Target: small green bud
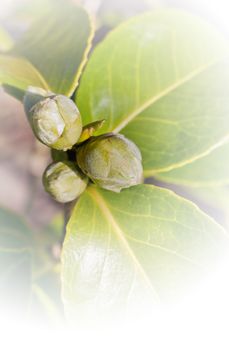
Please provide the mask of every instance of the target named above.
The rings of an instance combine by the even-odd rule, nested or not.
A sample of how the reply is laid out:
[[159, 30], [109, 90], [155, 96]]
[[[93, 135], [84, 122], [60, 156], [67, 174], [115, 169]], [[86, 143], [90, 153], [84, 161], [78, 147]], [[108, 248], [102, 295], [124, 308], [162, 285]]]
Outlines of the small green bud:
[[46, 169], [43, 176], [43, 184], [46, 191], [57, 201], [62, 203], [66, 203], [74, 200], [78, 197], [83, 193], [87, 186], [88, 181], [87, 177], [83, 174], [81, 172], [76, 166], [73, 162], [66, 161], [62, 162], [55, 162], [49, 165]]
[[35, 135], [41, 142], [50, 147], [59, 150], [66, 150], [71, 149], [73, 145], [77, 143], [82, 131], [82, 123], [81, 116], [74, 102], [66, 96], [60, 95], [56, 95], [47, 92], [46, 96], [39, 96], [39, 93], [33, 93], [29, 92], [25, 97], [24, 102], [25, 110], [28, 116], [32, 128]]
[[141, 183], [143, 178], [142, 159], [140, 151], [134, 143], [123, 136], [119, 134], [106, 134], [97, 137], [91, 138], [79, 147], [77, 151], [77, 162], [82, 171], [95, 183], [102, 188], [116, 192], [120, 192], [122, 188], [127, 188]]

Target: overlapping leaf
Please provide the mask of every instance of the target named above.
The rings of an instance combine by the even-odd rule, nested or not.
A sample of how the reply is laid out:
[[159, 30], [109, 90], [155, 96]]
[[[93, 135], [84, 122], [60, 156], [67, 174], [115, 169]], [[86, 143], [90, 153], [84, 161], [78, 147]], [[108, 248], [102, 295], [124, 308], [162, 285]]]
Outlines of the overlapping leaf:
[[203, 213], [193, 204], [177, 196], [170, 191], [147, 185], [140, 185], [117, 194], [102, 190], [91, 185], [76, 205], [67, 228], [67, 234], [63, 249], [62, 268], [63, 296], [66, 310], [70, 318], [79, 315], [80, 317], [102, 315], [121, 309], [133, 307], [146, 302], [148, 306], [158, 300], [167, 300], [180, 292], [184, 287], [188, 288], [195, 278], [203, 273], [222, 253], [222, 245], [228, 246], [228, 238], [221, 227]]
[[48, 85], [40, 74], [30, 62], [26, 59], [9, 55], [0, 55], [0, 81], [6, 85], [12, 86], [17, 89], [23, 91], [30, 85], [45, 88], [43, 89], [48, 89]]
[[32, 264], [32, 255], [31, 250], [32, 244], [30, 232], [27, 227], [20, 218], [1, 208], [0, 213], [0, 285], [1, 307], [12, 307], [12, 311], [17, 312], [18, 307], [21, 312], [26, 313], [31, 292]]
[[57, 2], [50, 13], [46, 13], [37, 20], [25, 34], [22, 39], [18, 42], [8, 55], [2, 55], [0, 58], [0, 82], [10, 87], [7, 91], [11, 94], [19, 98], [23, 98], [23, 92], [29, 85], [42, 87], [48, 90], [70, 96], [74, 91], [77, 86], [82, 70], [86, 62], [93, 35], [93, 25], [86, 11], [82, 8], [67, 2]]
[[224, 185], [229, 183], [229, 142], [228, 142], [213, 151], [208, 155], [191, 163], [179, 168], [166, 172], [160, 173], [155, 175], [155, 177], [163, 181], [197, 187], [202, 186], [218, 186]]
[[143, 155], [144, 168], [147, 176], [152, 174], [156, 171], [167, 170], [189, 162], [204, 155], [229, 134], [228, 116], [229, 112], [229, 102], [227, 93], [229, 86], [229, 66], [227, 61], [221, 62], [228, 54], [228, 44], [214, 28], [192, 15], [177, 11], [169, 10], [161, 10], [134, 18], [114, 30], [94, 51], [83, 75], [77, 98], [77, 102], [86, 123], [103, 118], [108, 119], [101, 133], [107, 131], [122, 132], [139, 146]]
[[74, 91], [77, 85], [82, 70], [85, 64], [90, 47], [93, 34], [92, 24], [86, 11], [82, 8], [72, 4], [68, 2], [61, 2], [56, 4], [51, 13], [45, 15], [37, 21], [25, 35], [17, 44], [13, 51], [16, 54], [24, 57], [31, 62], [42, 75], [47, 82], [51, 90], [57, 93], [61, 93], [70, 96]]
[[[6, 312], [13, 316], [26, 317], [37, 320], [38, 317], [46, 322], [59, 323], [61, 318], [61, 314], [59, 276], [59, 271], [55, 269], [55, 263], [47, 253], [47, 247], [51, 238], [51, 232], [46, 231], [43, 237], [40, 233], [36, 233], [36, 241], [32, 232], [20, 217], [2, 208], [0, 210], [0, 306], [1, 312]], [[53, 242], [56, 234], [52, 232]]]

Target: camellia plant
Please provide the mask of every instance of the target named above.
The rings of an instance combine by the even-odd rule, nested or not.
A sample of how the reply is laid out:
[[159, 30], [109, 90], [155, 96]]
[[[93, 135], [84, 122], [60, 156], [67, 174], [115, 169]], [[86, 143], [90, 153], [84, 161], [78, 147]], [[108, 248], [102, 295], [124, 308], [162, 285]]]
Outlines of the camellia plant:
[[[20, 100], [35, 137], [51, 150], [52, 160], [44, 170], [43, 181], [44, 189], [57, 201], [63, 203], [72, 202], [61, 254], [61, 289], [65, 312], [68, 318], [109, 315], [118, 310], [130, 310], [143, 303], [149, 307], [178, 296], [191, 286], [194, 280], [206, 275], [228, 245], [228, 239], [223, 228], [194, 204], [164, 187], [169, 183], [194, 185], [213, 183], [221, 180], [226, 172], [219, 174], [212, 164], [217, 165], [218, 154], [228, 148], [229, 122], [229, 106], [228, 91], [229, 85], [228, 42], [214, 27], [193, 15], [181, 11], [165, 9], [145, 13], [132, 18], [120, 24], [91, 49], [94, 35], [94, 24], [84, 8], [65, 2], [62, 6], [58, 3], [53, 9], [51, 17], [44, 14], [26, 31], [22, 38], [0, 55], [0, 80], [6, 92]], [[18, 218], [14, 225], [10, 214], [2, 211], [0, 218], [4, 226], [10, 227], [1, 234], [1, 245], [9, 250], [1, 259], [5, 264], [11, 257], [15, 261], [23, 259], [30, 270], [34, 268], [34, 252], [36, 245], [24, 224]], [[20, 234], [15, 241], [10, 234], [16, 229]], [[39, 287], [35, 279], [33, 283], [36, 293]]]

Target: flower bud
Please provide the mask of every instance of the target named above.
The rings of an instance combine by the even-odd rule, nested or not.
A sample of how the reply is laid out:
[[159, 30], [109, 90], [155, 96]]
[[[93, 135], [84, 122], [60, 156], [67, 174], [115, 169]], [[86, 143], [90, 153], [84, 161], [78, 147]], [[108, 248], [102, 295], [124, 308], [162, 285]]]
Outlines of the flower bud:
[[123, 136], [119, 134], [106, 134], [97, 137], [91, 138], [79, 147], [77, 151], [77, 162], [82, 171], [95, 183], [102, 188], [116, 192], [120, 192], [122, 188], [127, 188], [141, 183], [143, 178], [142, 159], [140, 151], [134, 143]]
[[32, 128], [35, 135], [41, 142], [50, 147], [59, 150], [66, 150], [71, 149], [73, 145], [77, 143], [82, 131], [82, 123], [80, 114], [74, 102], [66, 96], [60, 95], [55, 95], [50, 93], [45, 96], [39, 96], [39, 94], [30, 94], [25, 95], [24, 104]]
[[43, 184], [47, 192], [57, 201], [62, 203], [66, 203], [74, 200], [82, 194], [86, 188], [88, 181], [87, 177], [83, 174], [81, 172], [76, 166], [73, 162], [65, 161], [63, 162], [55, 162], [48, 166], [44, 173], [43, 178]]

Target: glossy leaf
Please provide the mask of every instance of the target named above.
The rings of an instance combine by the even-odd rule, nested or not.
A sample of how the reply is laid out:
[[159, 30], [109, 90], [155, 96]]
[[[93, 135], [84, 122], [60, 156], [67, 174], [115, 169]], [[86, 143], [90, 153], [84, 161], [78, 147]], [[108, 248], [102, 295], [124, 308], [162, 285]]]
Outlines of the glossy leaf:
[[26, 225], [20, 218], [4, 209], [0, 209], [0, 298], [1, 302], [0, 303], [1, 307], [12, 308], [12, 311], [16, 312], [18, 310], [24, 313], [27, 311], [31, 290], [32, 266], [32, 254], [31, 250], [32, 242], [30, 232]]
[[60, 283], [59, 272], [52, 269], [47, 269], [47, 271], [37, 280], [33, 282], [32, 289], [32, 295], [30, 301], [30, 305], [29, 316], [33, 319], [39, 318], [40, 319], [51, 324], [59, 324], [63, 321], [63, 317], [62, 306], [60, 295]]
[[221, 63], [228, 53], [228, 44], [216, 30], [203, 21], [187, 13], [173, 10], [161, 10], [134, 18], [121, 25], [116, 29], [95, 49], [85, 70], [78, 92], [76, 101], [84, 120], [85, 124], [104, 117], [107, 121], [100, 133], [110, 131], [121, 132], [136, 143], [142, 151], [144, 167], [147, 175], [152, 175], [155, 171], [168, 170], [189, 162], [204, 155], [229, 134], [229, 125], [228, 121], [229, 103], [227, 93], [229, 86], [229, 66], [227, 62]]
[[70, 319], [79, 316], [80, 320], [86, 317], [99, 317], [121, 309], [131, 309], [137, 305], [146, 303], [148, 308], [156, 302], [167, 300], [176, 296], [185, 288], [189, 288], [195, 279], [206, 273], [207, 269], [223, 252], [222, 246], [227, 247], [229, 240], [222, 228], [190, 202], [165, 189], [147, 185], [139, 185], [117, 194], [99, 189], [94, 186], [89, 187], [76, 204], [67, 227], [67, 234], [63, 248], [62, 263], [63, 298], [66, 311]]
[[54, 258], [54, 252], [56, 249], [58, 255], [58, 243], [61, 239], [63, 224], [63, 215], [59, 214], [53, 218], [47, 227], [43, 227], [41, 231], [35, 233], [34, 237], [36, 241], [34, 247], [33, 274], [33, 282], [31, 287], [32, 291], [29, 306], [28, 315], [30, 319], [38, 320], [46, 324], [60, 324], [63, 320], [63, 308], [61, 299], [60, 272], [59, 260], [55, 254]]
[[46, 83], [42, 77], [32, 64], [24, 58], [16, 57], [8, 55], [0, 55], [0, 81], [2, 84], [12, 86], [20, 91], [25, 91], [29, 85], [34, 86], [41, 87], [45, 89], [49, 89]]
[[34, 234], [20, 217], [1, 207], [0, 212], [0, 306], [1, 312], [7, 312], [7, 315], [18, 316], [22, 319], [26, 318], [51, 323], [59, 323], [61, 319], [62, 309], [60, 302], [60, 291], [59, 270], [56, 266], [57, 262], [51, 259], [50, 252], [50, 247], [58, 238], [57, 232], [59, 229], [55, 228]]
[[185, 190], [191, 194], [192, 198], [200, 202], [203, 207], [207, 208], [209, 214], [213, 217], [219, 222], [229, 231], [229, 186], [213, 186], [209, 189], [208, 187], [196, 187], [198, 188], [185, 187]]
[[168, 172], [160, 173], [154, 175], [157, 179], [171, 183], [180, 184], [197, 187], [206, 186], [220, 186], [224, 185], [229, 184], [229, 142], [228, 142], [213, 151], [208, 155], [191, 163], [186, 165], [183, 167], [172, 170]]
[[93, 35], [93, 30], [91, 21], [86, 11], [82, 8], [67, 2], [57, 2], [51, 12], [45, 15], [37, 21], [25, 35], [17, 44], [13, 52], [29, 60], [37, 69], [42, 75], [47, 82], [51, 91], [69, 96], [72, 95], [78, 83], [79, 77], [86, 62], [88, 53], [90, 48]]

